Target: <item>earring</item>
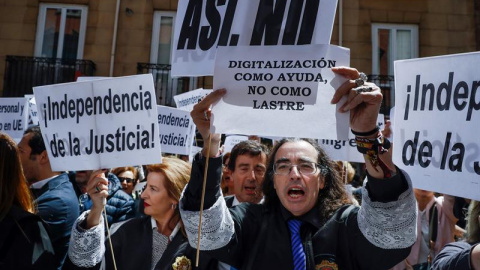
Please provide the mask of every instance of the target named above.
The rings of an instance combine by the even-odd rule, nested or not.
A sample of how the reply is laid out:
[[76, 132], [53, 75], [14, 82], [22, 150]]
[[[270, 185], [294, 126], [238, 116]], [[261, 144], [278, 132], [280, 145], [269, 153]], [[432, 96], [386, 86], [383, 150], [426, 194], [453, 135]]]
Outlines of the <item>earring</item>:
[[172, 202], [171, 207], [174, 211], [175, 210], [177, 206], [177, 204], [173, 203]]

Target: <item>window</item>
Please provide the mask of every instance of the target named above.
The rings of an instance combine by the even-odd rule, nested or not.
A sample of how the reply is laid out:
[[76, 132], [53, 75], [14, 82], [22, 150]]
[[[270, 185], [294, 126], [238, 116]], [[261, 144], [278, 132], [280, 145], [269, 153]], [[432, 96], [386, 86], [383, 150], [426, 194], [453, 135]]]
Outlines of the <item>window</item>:
[[173, 96], [195, 89], [197, 84], [197, 79], [193, 77], [186, 77], [172, 78], [170, 71], [171, 60], [172, 56], [173, 38], [175, 23], [175, 12], [165, 11], [155, 11], [154, 16], [153, 25], [152, 40], [150, 58], [150, 63], [157, 64], [157, 68], [150, 70], [153, 75], [156, 89], [156, 94], [160, 104], [170, 106], [174, 106]]
[[418, 58], [418, 26], [414, 25], [379, 24], [372, 24], [372, 47], [373, 65], [372, 70], [373, 74], [382, 75], [394, 75], [393, 66], [393, 62], [397, 60], [414, 58]]
[[35, 50], [34, 55], [38, 57], [58, 58], [69, 59], [82, 59], [83, 55], [83, 48], [85, 37], [87, 13], [87, 7], [83, 6], [52, 4], [40, 4], [37, 28]]
[[382, 88], [384, 96], [384, 105], [387, 110], [382, 113], [390, 114], [388, 110], [394, 103], [394, 82], [388, 79], [384, 76], [394, 76], [394, 61], [396, 60], [416, 58], [418, 57], [418, 25], [384, 24], [372, 24], [372, 75], [379, 78], [373, 81]]

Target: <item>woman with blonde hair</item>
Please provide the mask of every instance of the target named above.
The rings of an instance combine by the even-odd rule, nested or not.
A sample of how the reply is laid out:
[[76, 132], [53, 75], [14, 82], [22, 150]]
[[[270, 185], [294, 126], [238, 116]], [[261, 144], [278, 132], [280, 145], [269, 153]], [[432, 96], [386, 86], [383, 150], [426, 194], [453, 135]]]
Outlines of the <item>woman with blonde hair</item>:
[[32, 196], [27, 184], [22, 167], [17, 146], [13, 139], [4, 133], [0, 133], [0, 245], [0, 269], [55, 269], [53, 248], [44, 223], [39, 216], [35, 215], [35, 207]]
[[[72, 230], [72, 235], [68, 255], [68, 268], [84, 268], [88, 267], [114, 269], [114, 263], [118, 270], [123, 269], [149, 270], [154, 269], [179, 269], [217, 269], [217, 262], [202, 254], [199, 267], [194, 267], [196, 250], [191, 248], [186, 237], [178, 208], [178, 204], [182, 190], [189, 181], [191, 168], [189, 164], [177, 158], [171, 157], [164, 157], [161, 164], [147, 165], [147, 184], [141, 196], [144, 202], [144, 211], [147, 217], [135, 218], [113, 225], [111, 238], [115, 263], [113, 260], [110, 245], [105, 239], [103, 218], [101, 212], [103, 208], [102, 201], [108, 195], [108, 183], [100, 170], [93, 173], [87, 185], [87, 190], [93, 202], [93, 207], [78, 218]], [[191, 265], [187, 268], [178, 268], [179, 265]]]

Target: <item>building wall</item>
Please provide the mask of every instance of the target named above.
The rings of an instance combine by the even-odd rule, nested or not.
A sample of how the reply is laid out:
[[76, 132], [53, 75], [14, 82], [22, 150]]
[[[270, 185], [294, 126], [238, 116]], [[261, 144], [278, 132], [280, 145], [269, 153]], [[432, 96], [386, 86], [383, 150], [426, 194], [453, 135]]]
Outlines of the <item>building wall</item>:
[[[343, 39], [342, 46], [351, 48], [351, 66], [370, 74], [372, 69], [371, 23], [411, 24], [419, 25], [419, 57], [424, 57], [458, 53], [471, 52], [476, 50], [474, 7], [474, 0], [430, 0], [426, 1], [406, 0], [343, 0]], [[332, 38], [332, 44], [339, 44], [338, 25], [339, 14], [337, 10], [336, 22]]]
[[[371, 23], [382, 23], [415, 24], [419, 26], [419, 57], [476, 51], [474, 0], [337, 0], [342, 3], [343, 15], [343, 27], [342, 46], [351, 48], [351, 65], [367, 73], [372, 71]], [[58, 0], [45, 1], [23, 0], [0, 0], [0, 90], [3, 89], [3, 82], [6, 55], [14, 55], [33, 56], [38, 12], [39, 2], [88, 5], [87, 27], [83, 58], [94, 61], [97, 68], [95, 76], [109, 76], [115, 12], [117, 0]], [[120, 76], [136, 74], [136, 63], [141, 62], [149, 62], [153, 16], [154, 10], [177, 10], [178, 0], [121, 0], [113, 76]], [[339, 15], [338, 10], [332, 36], [332, 44], [339, 44]], [[205, 80], [205, 88], [212, 87], [211, 76]], [[133, 14], [127, 14], [126, 8], [132, 9]]]

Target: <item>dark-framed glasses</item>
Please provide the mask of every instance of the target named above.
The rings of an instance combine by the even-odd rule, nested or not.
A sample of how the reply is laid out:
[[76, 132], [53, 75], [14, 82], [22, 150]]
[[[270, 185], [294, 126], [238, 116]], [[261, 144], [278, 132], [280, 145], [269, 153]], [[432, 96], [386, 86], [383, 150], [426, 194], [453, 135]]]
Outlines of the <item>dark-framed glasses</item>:
[[293, 167], [296, 167], [298, 172], [302, 174], [302, 175], [306, 175], [315, 174], [317, 171], [317, 164], [313, 162], [304, 162], [297, 164], [293, 164], [289, 162], [278, 162], [280, 163], [275, 163], [273, 168], [276, 175], [288, 175], [291, 171]]
[[121, 181], [120, 182], [126, 181], [128, 183], [133, 183], [136, 181], [132, 178], [124, 177], [119, 177], [117, 178]]

